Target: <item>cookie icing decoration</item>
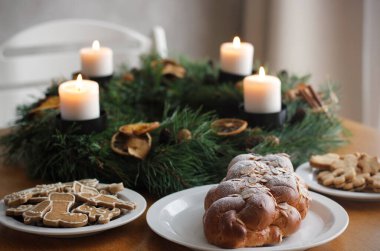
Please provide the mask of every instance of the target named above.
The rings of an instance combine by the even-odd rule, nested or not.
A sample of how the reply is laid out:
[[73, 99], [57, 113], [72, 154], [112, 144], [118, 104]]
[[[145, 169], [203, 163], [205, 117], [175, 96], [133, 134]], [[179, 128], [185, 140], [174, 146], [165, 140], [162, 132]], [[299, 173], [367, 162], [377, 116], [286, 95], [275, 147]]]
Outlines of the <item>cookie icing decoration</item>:
[[98, 184], [96, 187], [96, 189], [98, 189], [100, 193], [105, 194], [116, 194], [121, 191], [124, 190], [124, 186], [123, 183], [114, 183], [110, 184]]
[[91, 205], [97, 206], [101, 206], [109, 208], [121, 208], [129, 210], [135, 209], [136, 208], [136, 204], [132, 202], [128, 201], [121, 200], [116, 197], [112, 195], [107, 195], [101, 194], [95, 195], [88, 193], [78, 193], [77, 196], [80, 200], [85, 202]]
[[7, 216], [20, 216], [25, 212], [29, 210], [35, 206], [33, 205], [28, 204], [26, 205], [21, 205], [17, 207], [15, 207], [7, 208], [6, 213]]
[[24, 212], [23, 215], [24, 223], [27, 224], [31, 224], [35, 223], [40, 222], [42, 221], [43, 217], [46, 213], [46, 212], [50, 210], [51, 206], [51, 204], [49, 200], [47, 200], [39, 203], [29, 210]]
[[4, 197], [4, 201], [5, 205], [11, 207], [15, 207], [25, 203], [28, 202], [29, 199], [33, 197], [47, 196], [50, 192], [60, 191], [64, 188], [63, 184], [59, 182], [59, 183], [50, 184], [46, 185], [38, 185], [35, 187], [31, 189], [26, 190], [13, 193]]
[[86, 225], [88, 221], [87, 215], [80, 213], [70, 213], [70, 209], [75, 201], [75, 196], [71, 194], [63, 193], [52, 193], [49, 195], [50, 209], [44, 216], [43, 221], [44, 225], [52, 227], [80, 227]]
[[87, 186], [77, 181], [74, 181], [72, 188], [72, 192], [75, 194], [76, 193], [87, 193], [94, 194], [99, 194], [99, 191], [94, 187]]
[[109, 222], [112, 219], [120, 215], [121, 211], [119, 208], [107, 209], [109, 208], [99, 208], [85, 204], [83, 204], [73, 210], [73, 212], [82, 213], [88, 215], [88, 218], [90, 222], [96, 222], [100, 224], [105, 224]]

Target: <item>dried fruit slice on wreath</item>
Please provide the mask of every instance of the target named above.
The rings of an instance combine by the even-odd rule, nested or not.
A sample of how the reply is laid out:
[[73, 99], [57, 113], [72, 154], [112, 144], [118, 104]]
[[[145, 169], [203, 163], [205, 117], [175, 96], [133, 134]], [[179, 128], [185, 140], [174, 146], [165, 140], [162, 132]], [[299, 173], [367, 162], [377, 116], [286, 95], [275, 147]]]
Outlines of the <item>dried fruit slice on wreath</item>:
[[134, 135], [138, 136], [152, 131], [156, 129], [160, 126], [160, 123], [158, 122], [153, 122], [149, 123], [140, 123], [130, 124], [124, 125], [119, 128], [119, 132], [126, 135]]
[[178, 64], [168, 63], [166, 63], [162, 71], [162, 74], [165, 76], [172, 76], [182, 79], [180, 78], [184, 78], [186, 74], [186, 72], [185, 68]]
[[223, 119], [219, 119], [214, 121], [211, 125], [211, 127], [217, 135], [222, 136], [229, 136], [236, 135], [246, 130], [246, 129], [248, 125], [247, 121], [246, 121], [239, 119], [230, 118], [227, 118]]
[[173, 60], [168, 59], [165, 59], [161, 60], [156, 60], [151, 63], [152, 68], [153, 67], [155, 67], [158, 65], [163, 65], [162, 71], [162, 75], [167, 76], [172, 76], [180, 79], [185, 77], [186, 73], [186, 69], [181, 65], [175, 61]]
[[142, 135], [128, 135], [118, 132], [113, 135], [111, 142], [111, 149], [116, 153], [125, 156], [132, 156], [139, 159], [145, 159], [151, 149], [152, 139], [149, 133], [146, 133]]
[[59, 107], [60, 99], [59, 101], [59, 96], [50, 96], [41, 101], [39, 105], [30, 111], [30, 113], [35, 113], [46, 110], [51, 109], [58, 109]]

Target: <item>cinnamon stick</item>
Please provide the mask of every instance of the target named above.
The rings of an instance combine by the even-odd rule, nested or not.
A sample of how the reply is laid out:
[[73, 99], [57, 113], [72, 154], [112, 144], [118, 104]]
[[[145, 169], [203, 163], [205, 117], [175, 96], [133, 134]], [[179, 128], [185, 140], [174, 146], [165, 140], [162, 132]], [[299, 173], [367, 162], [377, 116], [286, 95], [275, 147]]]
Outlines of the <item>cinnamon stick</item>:
[[312, 86], [308, 85], [307, 87], [315, 101], [317, 102], [320, 107], [323, 107], [323, 101], [321, 100], [319, 96], [314, 90]]
[[310, 93], [309, 95], [309, 93], [306, 89], [305, 87], [304, 89], [300, 89], [300, 93], [302, 96], [306, 101], [312, 108], [318, 108], [320, 107], [318, 103], [314, 99]]

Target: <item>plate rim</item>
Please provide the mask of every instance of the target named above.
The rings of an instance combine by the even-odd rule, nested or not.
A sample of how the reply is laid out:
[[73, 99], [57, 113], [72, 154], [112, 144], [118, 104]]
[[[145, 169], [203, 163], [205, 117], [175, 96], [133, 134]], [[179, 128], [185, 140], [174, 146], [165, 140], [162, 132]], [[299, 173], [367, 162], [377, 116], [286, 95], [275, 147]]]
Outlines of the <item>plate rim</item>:
[[5, 214], [5, 208], [4, 199], [0, 200], [0, 224], [11, 229], [22, 232], [39, 235], [51, 237], [79, 237], [105, 231], [109, 229], [115, 228], [126, 224], [138, 218], [145, 212], [147, 205], [145, 198], [137, 192], [127, 188], [125, 188], [120, 192], [118, 193], [120, 196], [125, 197], [136, 203], [137, 207], [133, 210], [114, 220], [113, 220], [106, 224], [99, 224], [75, 228], [62, 228], [42, 227], [31, 225], [27, 225]]
[[[296, 172], [304, 181], [308, 187], [314, 191], [339, 198], [345, 199], [349, 199], [359, 201], [380, 201], [380, 193], [357, 192], [347, 191], [330, 188], [322, 185], [318, 183], [318, 181], [314, 178], [313, 173], [313, 168], [309, 162], [305, 162], [297, 167]], [[309, 178], [312, 174], [313, 178]]]
[[[333, 231], [332, 235], [322, 240], [318, 240], [308, 245], [290, 246], [285, 248], [281, 247], [281, 244], [277, 246], [255, 247], [240, 248], [236, 250], [253, 250], [291, 250], [306, 249], [325, 244], [326, 243], [336, 238], [340, 235], [347, 229], [349, 222], [349, 217], [344, 208], [334, 201], [318, 193], [310, 192], [315, 204], [318, 202], [329, 208], [331, 213], [340, 225], [339, 231], [333, 229], [333, 225], [325, 232], [321, 236], [329, 234], [329, 232]], [[216, 246], [212, 247], [201, 247], [195, 244], [189, 243], [185, 240], [180, 240], [161, 232], [159, 228], [154, 222], [159, 221], [155, 211], [160, 212], [168, 202], [170, 202], [185, 196], [179, 196], [181, 195], [185, 195], [191, 191], [194, 193], [200, 192], [204, 190], [205, 194], [212, 186], [218, 185], [216, 184], [199, 186], [180, 191], [166, 196], [155, 202], [147, 211], [146, 218], [148, 225], [156, 234], [168, 240], [187, 247], [199, 250], [216, 251], [227, 250]]]

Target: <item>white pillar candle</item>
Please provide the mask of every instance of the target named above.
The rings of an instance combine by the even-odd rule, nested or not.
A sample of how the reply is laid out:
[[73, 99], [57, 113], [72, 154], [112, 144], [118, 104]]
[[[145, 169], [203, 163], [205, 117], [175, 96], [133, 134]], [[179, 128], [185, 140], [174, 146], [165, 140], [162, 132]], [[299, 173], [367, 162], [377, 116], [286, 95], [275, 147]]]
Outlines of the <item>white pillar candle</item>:
[[100, 47], [99, 41], [95, 40], [92, 45], [92, 48], [83, 48], [80, 50], [81, 66], [81, 73], [87, 76], [92, 77], [97, 77], [108, 76], [113, 74], [113, 52], [110, 48], [104, 47]]
[[265, 75], [265, 71], [263, 67], [260, 66], [259, 75], [252, 75], [245, 78], [243, 82], [244, 94], [244, 108], [247, 113], [275, 113], [281, 111], [281, 83], [280, 79], [274, 76]]
[[239, 37], [235, 37], [232, 43], [228, 42], [229, 43], [223, 43], [220, 48], [220, 55], [221, 69], [225, 72], [237, 75], [246, 76], [252, 73], [253, 62], [254, 48], [252, 44], [245, 42], [241, 43]]
[[79, 74], [77, 80], [68, 81], [63, 83], [59, 86], [60, 110], [62, 119], [70, 121], [77, 121], [95, 119], [100, 116], [99, 91], [99, 87], [97, 82], [88, 80], [82, 80], [81, 74], [80, 76]]

